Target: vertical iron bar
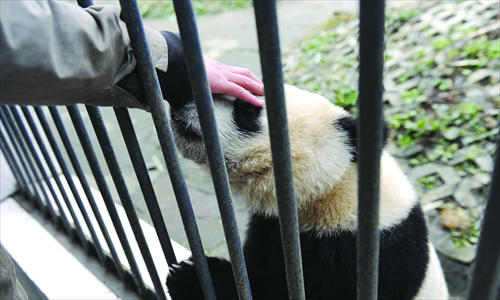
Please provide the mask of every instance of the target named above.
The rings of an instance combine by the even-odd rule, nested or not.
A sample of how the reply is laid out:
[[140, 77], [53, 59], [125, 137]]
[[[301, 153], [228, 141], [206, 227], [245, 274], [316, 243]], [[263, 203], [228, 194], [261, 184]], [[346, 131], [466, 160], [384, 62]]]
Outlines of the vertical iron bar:
[[90, 167], [102, 196], [116, 232], [128, 261], [132, 272], [132, 276], [136, 285], [137, 289], [140, 294], [144, 294], [146, 290], [144, 283], [125, 232], [110, 192], [99, 164], [99, 162], [95, 153], [81, 116], [77, 106], [66, 106], [69, 113]]
[[79, 179], [86, 196], [103, 235], [109, 249], [117, 272], [121, 280], [124, 281], [124, 277], [123, 268], [113, 243], [112, 242], [110, 236], [94, 198], [89, 185], [76, 155], [60, 116], [56, 107], [48, 107], [51, 114], [62, 141], [76, 174]]
[[[4, 126], [5, 130], [8, 134], [9, 138], [12, 142], [12, 144], [24, 169], [32, 188], [34, 192], [34, 199], [42, 213], [45, 218], [47, 211], [47, 209], [44, 204], [41, 196], [36, 186], [36, 182], [33, 178], [28, 167], [24, 158], [23, 157], [23, 153], [29, 163], [29, 165], [34, 173], [34, 167], [31, 161], [27, 155], [26, 157], [27, 151], [25, 148], [22, 148], [23, 152], [19, 149], [19, 145], [24, 146], [20, 141], [16, 142], [16, 140], [8, 123], [4, 116], [3, 111], [3, 106], [0, 106], [0, 117]], [[3, 140], [6, 140], [5, 136]]]
[[[62, 156], [62, 154], [58, 146], [42, 110], [40, 107], [34, 107], [35, 112], [43, 129], [48, 141], [59, 164], [68, 184], [82, 215], [92, 237], [94, 247], [99, 258], [104, 265], [105, 260], [104, 253], [101, 245], [94, 228], [89, 217], [79, 193], [72, 178], [68, 167]], [[83, 241], [81, 242], [87, 244], [84, 236], [83, 236], [85, 242]], [[71, 203], [68, 202], [68, 207], [71, 207]], [[73, 212], [73, 216], [76, 220], [76, 214], [75, 216]]]
[[469, 289], [468, 299], [497, 299], [498, 293], [498, 285], [500, 277], [500, 219], [498, 215], [500, 211], [500, 135], [497, 142], [495, 165], [490, 187], [490, 191], [481, 228], [475, 264], [472, 274], [470, 290]]
[[156, 73], [152, 62], [149, 48], [147, 42], [138, 7], [136, 2], [132, 0], [122, 0], [120, 2], [122, 9], [122, 14], [131, 38], [131, 44], [137, 60], [137, 66], [142, 80], [153, 119], [174, 192], [188, 240], [197, 273], [204, 296], [205, 300], [215, 299], [215, 294], [207, 263], [197, 225], [184, 178], [182, 174], [174, 139], [171, 130], [168, 116]]
[[[60, 202], [57, 194], [37, 152], [35, 148], [25, 127], [24, 123], [19, 114], [15, 106], [11, 106], [10, 111], [14, 117], [18, 128], [33, 157], [44, 180], [59, 210], [59, 216], [66, 231], [71, 238], [73, 238], [73, 233], [72, 228]], [[47, 205], [51, 205], [49, 198], [47, 198]], [[43, 184], [43, 180], [40, 183], [41, 187]], [[7, 113], [8, 117], [11, 116]], [[55, 211], [54, 214], [56, 216]]]
[[360, 5], [359, 45], [360, 49], [359, 90], [358, 109], [359, 107], [358, 152], [358, 224], [357, 247], [358, 254], [357, 265], [357, 299], [377, 299], [379, 252], [379, 192], [380, 158], [382, 153], [383, 137], [382, 127], [383, 123], [382, 107], [383, 85], [383, 69], [385, 6], [385, 0], [361, 0]]
[[265, 92], [274, 172], [279, 212], [280, 227], [286, 268], [289, 299], [305, 299], [303, 275], [299, 233], [298, 218], [295, 198], [292, 161], [286, 111], [286, 105], [284, 91], [282, 68], [276, 7], [276, 1], [265, 1], [255, 0], [254, 5], [261, 62]]
[[93, 106], [86, 106], [90, 118], [110, 172], [114, 183], [118, 192], [122, 205], [125, 211], [144, 260], [159, 299], [167, 299], [163, 286], [159, 278], [158, 273], [145, 238], [131, 198], [129, 193], [119, 165], [117, 160], [102, 117], [98, 108]]
[[114, 108], [117, 119], [130, 157], [139, 183], [151, 217], [154, 226], [167, 262], [169, 266], [177, 262], [167, 229], [164, 222], [163, 218], [146, 165], [135, 132], [128, 110], [125, 108]]
[[[29, 165], [34, 177], [34, 181], [29, 174], [30, 179], [32, 182], [35, 192], [38, 196], [39, 204], [40, 208], [44, 214], [48, 211], [51, 218], [55, 226], [59, 226], [59, 220], [57, 215], [55, 211], [50, 202], [48, 194], [42, 180], [39, 175], [28, 149], [25, 143], [22, 138], [18, 128], [15, 125], [11, 115], [7, 107], [0, 107], [0, 116], [10, 138], [13, 140], [12, 131], [15, 136], [18, 143], [21, 147], [21, 149]], [[45, 199], [46, 203], [44, 203], [36, 187], [37, 182], [43, 195]]]
[[186, 63], [200, 122], [205, 146], [220, 213], [234, 277], [238, 293], [239, 299], [252, 299], [247, 270], [235, 215], [225, 162], [220, 143], [212, 102], [212, 98], [207, 77], [193, 9], [191, 1], [173, 0], [186, 60]]
[[[75, 230], [84, 250], [87, 251], [88, 249], [87, 245], [87, 241], [82, 229], [81, 225], [78, 219], [64, 187], [59, 176], [45, 145], [45, 144], [41, 137], [36, 124], [35, 124], [33, 119], [31, 113], [27, 107], [20, 107], [24, 115], [33, 134], [41, 152], [52, 175], [67, 207], [73, 220], [75, 226]], [[57, 203], [60, 210], [62, 210], [62, 204]], [[15, 113], [16, 119], [20, 120], [18, 118]], [[53, 193], [54, 197], [57, 196]]]
[[[108, 232], [103, 220], [84, 174], [73, 150], [59, 114], [55, 107], [49, 107], [49, 109], [55, 122], [64, 144], [73, 166], [81, 183], [90, 205], [93, 211], [102, 233], [110, 250], [116, 270], [121, 280], [124, 281], [124, 274], [122, 266], [114, 245], [111, 240]], [[94, 4], [92, 0], [77, 0], [78, 5], [83, 8], [86, 8]], [[138, 289], [140, 293], [142, 288], [139, 282]], [[131, 267], [133, 275], [135, 277], [134, 269], [135, 268]], [[86, 131], [84, 135], [82, 132], [82, 137], [85, 137]]]
[[[31, 192], [20, 169], [10, 148], [8, 145], [7, 141], [4, 136], [2, 131], [0, 129], [0, 148], [5, 157], [6, 160], [13, 173], [15, 178], [21, 189], [23, 193], [27, 194], [31, 196]], [[11, 142], [14, 143], [14, 141]]]

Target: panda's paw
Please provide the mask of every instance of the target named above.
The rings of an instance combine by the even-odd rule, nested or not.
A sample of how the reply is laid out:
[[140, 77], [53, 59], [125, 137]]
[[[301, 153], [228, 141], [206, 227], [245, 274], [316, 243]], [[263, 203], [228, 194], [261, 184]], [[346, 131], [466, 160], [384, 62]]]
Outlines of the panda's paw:
[[176, 300], [187, 299], [203, 299], [203, 296], [201, 288], [198, 282], [198, 278], [192, 257], [187, 260], [182, 261], [177, 264], [173, 264], [169, 269], [169, 273], [167, 277], [167, 286], [172, 299]]
[[196, 271], [194, 265], [193, 259], [191, 256], [189, 259], [185, 260], [182, 261], [177, 264], [172, 264], [172, 265], [169, 269], [169, 273], [167, 278], [167, 282], [171, 281], [174, 282], [179, 280], [186, 279], [185, 277], [190, 277], [190, 275], [196, 275]]

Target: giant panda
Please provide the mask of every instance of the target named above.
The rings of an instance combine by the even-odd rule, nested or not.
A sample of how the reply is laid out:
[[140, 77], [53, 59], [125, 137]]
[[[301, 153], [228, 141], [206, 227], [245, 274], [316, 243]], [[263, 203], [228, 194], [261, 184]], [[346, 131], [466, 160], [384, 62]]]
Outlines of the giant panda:
[[[343, 109], [333, 104], [323, 97], [286, 85], [285, 90], [300, 233], [301, 248], [306, 299], [356, 299], [356, 260], [357, 202], [357, 120]], [[214, 95], [214, 110], [232, 192], [245, 201], [250, 215], [244, 252], [253, 299], [288, 299], [284, 260], [282, 250], [266, 108], [253, 106], [242, 101], [225, 95]], [[380, 181], [380, 249], [378, 299], [448, 299], [448, 292], [442, 270], [434, 248], [429, 240], [424, 216], [413, 188], [392, 157], [385, 150], [381, 156]], [[208, 170], [208, 163], [194, 101], [179, 108], [171, 108], [171, 124], [177, 146], [181, 154]], [[172, 299], [204, 299], [192, 261], [188, 260], [174, 266], [167, 278], [167, 285]], [[238, 299], [230, 262], [221, 258], [207, 257], [209, 267], [217, 299]]]

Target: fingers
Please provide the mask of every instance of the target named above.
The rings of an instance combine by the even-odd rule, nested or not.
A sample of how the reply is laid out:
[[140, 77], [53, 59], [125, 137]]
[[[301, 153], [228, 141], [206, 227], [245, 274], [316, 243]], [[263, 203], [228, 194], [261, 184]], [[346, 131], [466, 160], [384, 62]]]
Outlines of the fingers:
[[263, 85], [263, 82], [249, 70], [245, 68], [233, 67], [229, 67], [230, 71], [233, 73], [242, 75], [250, 78], [260, 84]]
[[264, 101], [260, 100], [245, 89], [240, 86], [237, 84], [228, 81], [224, 86], [223, 90], [223, 94], [224, 93], [242, 100], [243, 101], [253, 105], [256, 106], [260, 107], [264, 105]]
[[209, 55], [204, 55], [205, 66], [212, 93], [224, 93], [238, 98], [255, 106], [261, 106], [265, 103], [250, 93], [251, 92], [260, 95], [264, 95], [264, 89], [262, 81], [258, 78], [249, 70], [244, 68], [232, 67], [227, 66], [208, 56]]
[[264, 95], [264, 88], [263, 83], [259, 80], [257, 81], [250, 77], [243, 75], [231, 73], [230, 75], [229, 73], [227, 79], [232, 82], [242, 87], [243, 88], [252, 92], [259, 95]]

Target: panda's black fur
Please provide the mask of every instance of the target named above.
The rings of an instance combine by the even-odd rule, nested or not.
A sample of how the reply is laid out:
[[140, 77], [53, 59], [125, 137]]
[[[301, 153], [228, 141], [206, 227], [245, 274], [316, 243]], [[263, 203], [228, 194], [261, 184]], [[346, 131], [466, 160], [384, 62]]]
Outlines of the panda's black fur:
[[[424, 216], [419, 204], [416, 202], [407, 207], [408, 213], [393, 225], [382, 228], [380, 234], [379, 278], [378, 293], [379, 299], [413, 299], [430, 295], [436, 290], [436, 298], [447, 296], [446, 287], [436, 286], [443, 281], [442, 272], [428, 237]], [[324, 229], [301, 225], [300, 239], [306, 299], [356, 299], [356, 232], [345, 226], [327, 233]], [[271, 212], [259, 209], [252, 208], [244, 248], [244, 253], [253, 299], [288, 299], [287, 285], [278, 218]], [[236, 137], [245, 139], [264, 134], [267, 129], [262, 108], [254, 107], [237, 99], [231, 102], [226, 102], [219, 117], [228, 118], [218, 126], [233, 126], [239, 132]], [[187, 116], [192, 117], [193, 107], [182, 110], [172, 110], [173, 128], [178, 146], [183, 155], [203, 165], [205, 161], [202, 157], [204, 151], [200, 141], [192, 139], [192, 135], [198, 136], [200, 130], [190, 121], [186, 122]], [[192, 263], [181, 262], [179, 267], [173, 269], [167, 279], [167, 286], [173, 300], [188, 299], [204, 299], [195, 269]], [[238, 299], [230, 262], [224, 259], [207, 257], [209, 267], [217, 299]], [[357, 120], [347, 114], [342, 113], [330, 124], [341, 132], [346, 151], [350, 151], [350, 165], [357, 163]], [[307, 210], [307, 204], [299, 207], [299, 221], [308, 220], [306, 215], [301, 218], [300, 209]], [[230, 161], [237, 159], [229, 150], [225, 160]], [[387, 125], [383, 133], [386, 140], [389, 133]], [[431, 291], [421, 292], [428, 286]], [[237, 149], [238, 145], [232, 145], [232, 150]], [[230, 177], [232, 167], [228, 166]], [[232, 180], [236, 186], [239, 180]], [[259, 202], [261, 206], [268, 202]], [[439, 283], [428, 283], [433, 280]]]

